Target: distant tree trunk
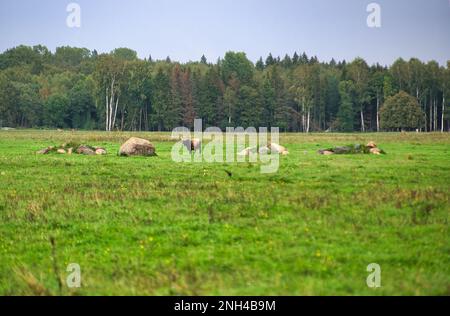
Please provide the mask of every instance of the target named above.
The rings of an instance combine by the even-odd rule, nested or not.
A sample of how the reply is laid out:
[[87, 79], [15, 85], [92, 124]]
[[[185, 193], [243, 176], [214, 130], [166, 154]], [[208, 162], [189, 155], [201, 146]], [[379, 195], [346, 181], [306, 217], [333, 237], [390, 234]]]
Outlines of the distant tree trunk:
[[431, 132], [433, 131], [433, 127], [432, 122], [433, 124], [432, 117], [432, 99], [430, 94], [429, 114], [429, 131]]
[[307, 124], [306, 133], [309, 133], [310, 125], [310, 109], [308, 109], [307, 120]]
[[302, 119], [301, 117], [302, 124], [301, 122], [302, 126], [301, 128], [302, 132], [304, 132], [306, 131], [305, 125], [306, 127], [305, 123], [306, 119], [305, 121], [305, 112], [304, 99], [302, 102]]
[[435, 99], [435, 131], [439, 130], [438, 129], [438, 101], [439, 100]]
[[428, 128], [431, 133], [433, 130], [433, 118], [432, 113], [433, 115], [433, 109], [431, 101], [430, 102], [430, 108], [428, 112], [428, 120], [429, 128]]
[[113, 126], [114, 126], [113, 117], [113, 111], [114, 93], [114, 89], [115, 77], [113, 77], [111, 83], [110, 99], [109, 104], [109, 122], [108, 131], [111, 131]]
[[149, 129], [148, 113], [147, 105], [144, 110], [144, 127], [147, 132]]
[[427, 111], [427, 103], [428, 101], [426, 96], [425, 98], [424, 105], [425, 123], [425, 131], [428, 132], [430, 131], [430, 127], [428, 126]]
[[116, 119], [117, 115], [117, 112], [119, 100], [119, 96], [117, 96], [115, 106], [114, 104], [113, 113], [114, 113], [111, 127], [110, 126], [110, 131], [114, 129]]
[[380, 128], [379, 110], [379, 94], [377, 91], [377, 101], [376, 116], [377, 132], [379, 132]]
[[114, 128], [118, 105], [119, 99], [118, 95], [116, 98], [116, 93], [114, 89], [115, 80], [115, 76], [112, 77], [110, 90], [107, 86], [105, 92], [105, 100], [106, 104], [105, 106], [106, 110], [105, 127], [106, 131], [110, 131]]
[[436, 97], [433, 101], [433, 119], [434, 131], [437, 131], [437, 110]]
[[364, 132], [365, 132], [364, 119], [363, 109], [361, 108], [360, 114], [361, 116], [361, 131]]
[[124, 119], [125, 115], [124, 111], [125, 113], [124, 109], [122, 109], [121, 114], [121, 123], [120, 130], [123, 131], [124, 129]]
[[441, 131], [443, 134], [444, 130], [444, 120], [445, 104], [445, 93], [443, 93], [442, 107], [441, 120]]
[[108, 88], [106, 88], [105, 99], [106, 97], [106, 110], [105, 125], [106, 123], [105, 128], [105, 130], [108, 131], [109, 129], [109, 108], [108, 95], [109, 91], [108, 93]]

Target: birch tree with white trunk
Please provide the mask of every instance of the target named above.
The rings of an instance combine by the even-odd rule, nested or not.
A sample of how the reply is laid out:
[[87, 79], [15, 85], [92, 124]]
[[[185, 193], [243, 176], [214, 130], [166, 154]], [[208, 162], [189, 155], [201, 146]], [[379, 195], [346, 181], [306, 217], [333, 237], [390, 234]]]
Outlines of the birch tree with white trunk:
[[105, 108], [105, 131], [111, 131], [115, 129], [117, 114], [120, 105], [119, 101], [120, 101], [121, 90], [123, 85], [122, 83], [125, 71], [125, 65], [124, 61], [109, 55], [103, 55], [99, 57], [94, 77], [96, 81], [98, 93], [104, 96]]

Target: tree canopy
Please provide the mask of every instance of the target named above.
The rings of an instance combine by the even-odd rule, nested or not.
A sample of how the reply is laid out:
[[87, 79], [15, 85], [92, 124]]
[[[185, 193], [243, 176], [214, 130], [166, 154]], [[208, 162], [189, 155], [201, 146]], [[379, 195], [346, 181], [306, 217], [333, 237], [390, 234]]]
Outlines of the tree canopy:
[[410, 95], [403, 91], [401, 91], [395, 95], [388, 98], [381, 109], [381, 117], [382, 127], [384, 130], [399, 131], [419, 129], [419, 128], [423, 127], [425, 115], [416, 99]]
[[[214, 63], [208, 61], [204, 55], [199, 56], [199, 61], [180, 63], [170, 59], [156, 60], [151, 57], [140, 59], [135, 51], [124, 47], [116, 49], [107, 54], [100, 54], [95, 50], [67, 46], [59, 47], [53, 52], [41, 45], [31, 47], [22, 45], [7, 50], [0, 54], [0, 126], [126, 130], [155, 130], [166, 131], [178, 126], [192, 127], [195, 118], [202, 118], [204, 126], [217, 126], [223, 129], [228, 126], [277, 126], [283, 131], [302, 132], [325, 131], [378, 131], [381, 126], [386, 129], [413, 129], [418, 127], [425, 131], [449, 130], [450, 63], [444, 67], [433, 61], [425, 63], [414, 57], [407, 61], [400, 58], [389, 67], [377, 64], [369, 65], [361, 57], [349, 62], [332, 59], [328, 62], [319, 61], [317, 57], [295, 52], [291, 55], [260, 57], [255, 64], [249, 60], [244, 52], [228, 52]], [[393, 118], [388, 111], [418, 113], [417, 106], [423, 117], [419, 125], [411, 123], [418, 117], [391, 125]]]

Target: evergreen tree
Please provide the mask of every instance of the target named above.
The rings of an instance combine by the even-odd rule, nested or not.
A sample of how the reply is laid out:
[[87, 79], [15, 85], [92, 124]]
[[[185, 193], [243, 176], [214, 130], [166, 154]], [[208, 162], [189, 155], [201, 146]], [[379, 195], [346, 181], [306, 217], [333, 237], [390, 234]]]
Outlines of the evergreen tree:
[[174, 127], [176, 127], [174, 123], [180, 121], [174, 114], [171, 108], [172, 102], [171, 89], [171, 85], [169, 77], [163, 69], [159, 68], [153, 81], [153, 85], [154, 91], [152, 95], [152, 99], [153, 111], [150, 118], [152, 126], [158, 131], [169, 130]]
[[286, 54], [282, 62], [283, 67], [288, 68], [290, 68], [292, 65], [292, 60], [288, 54]]
[[339, 85], [339, 91], [341, 103], [337, 115], [337, 121], [335, 122], [336, 128], [340, 131], [345, 132], [349, 132], [353, 131], [353, 121], [354, 117], [353, 110], [353, 98], [352, 96], [354, 92], [355, 88], [353, 82], [349, 81], [342, 81]]
[[267, 67], [271, 66], [275, 64], [275, 61], [271, 53], [269, 53], [268, 57], [266, 59], [265, 64]]
[[295, 53], [294, 51], [294, 54], [292, 58], [292, 63], [295, 67], [299, 62], [299, 56], [296, 51]]
[[260, 58], [257, 62], [255, 66], [258, 71], [263, 71], [265, 67], [262, 57], [260, 57]]
[[309, 61], [308, 57], [304, 51], [301, 56], [299, 61], [300, 63], [300, 64], [304, 65], [308, 63], [309, 63]]

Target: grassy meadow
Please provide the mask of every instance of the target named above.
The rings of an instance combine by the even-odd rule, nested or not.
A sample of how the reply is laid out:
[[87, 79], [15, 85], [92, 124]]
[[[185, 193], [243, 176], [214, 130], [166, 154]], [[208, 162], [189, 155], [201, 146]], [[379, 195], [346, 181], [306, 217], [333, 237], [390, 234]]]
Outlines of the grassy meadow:
[[[258, 163], [174, 163], [171, 159], [171, 142], [169, 133], [125, 133], [18, 130], [0, 131], [0, 295], [336, 295], [450, 295], [450, 238], [448, 221], [450, 208], [450, 134], [283, 134], [279, 141], [289, 149], [290, 155], [281, 157], [279, 172], [261, 175]], [[105, 147], [109, 151], [107, 156], [57, 155], [35, 155], [36, 150], [70, 141]], [[365, 142], [374, 140], [388, 155], [344, 155], [322, 156], [315, 153], [319, 148]], [[156, 146], [158, 157], [120, 157], [116, 155], [121, 143], [133, 135], [148, 139]], [[68, 263], [77, 263], [81, 266], [82, 287], [70, 289], [65, 284]], [[377, 262], [381, 267], [381, 288], [368, 288], [366, 266]]]

